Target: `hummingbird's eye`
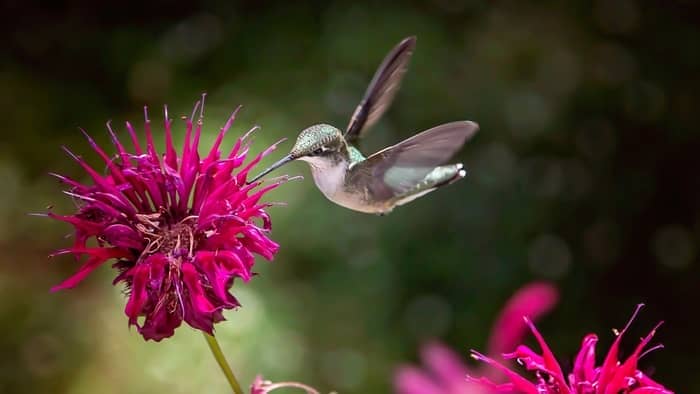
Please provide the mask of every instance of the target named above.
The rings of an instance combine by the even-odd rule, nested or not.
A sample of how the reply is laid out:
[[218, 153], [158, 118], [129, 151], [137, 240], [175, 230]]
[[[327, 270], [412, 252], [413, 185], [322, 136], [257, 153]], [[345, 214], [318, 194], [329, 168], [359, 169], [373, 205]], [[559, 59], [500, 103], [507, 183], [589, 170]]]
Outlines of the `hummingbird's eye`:
[[319, 154], [323, 153], [324, 149], [321, 147], [320, 147], [316, 149], [312, 152], [313, 154], [314, 155], [321, 155]]

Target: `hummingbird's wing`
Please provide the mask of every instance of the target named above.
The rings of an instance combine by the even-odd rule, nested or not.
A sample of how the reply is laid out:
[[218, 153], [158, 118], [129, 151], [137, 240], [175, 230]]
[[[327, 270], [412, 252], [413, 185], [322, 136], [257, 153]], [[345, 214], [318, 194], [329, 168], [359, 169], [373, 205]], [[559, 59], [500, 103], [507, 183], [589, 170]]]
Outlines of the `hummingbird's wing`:
[[446, 163], [462, 146], [469, 139], [478, 131], [478, 125], [470, 121], [459, 121], [440, 125], [420, 133], [397, 144], [384, 149], [370, 156], [365, 160], [352, 166], [349, 174], [351, 182], [361, 188], [374, 199], [383, 200], [399, 196], [413, 189], [424, 180], [427, 175], [437, 167]]
[[355, 110], [348, 125], [344, 136], [346, 140], [351, 142], [361, 137], [366, 130], [379, 119], [391, 103], [399, 87], [411, 56], [415, 47], [416, 38], [412, 36], [404, 39], [389, 52], [375, 73], [368, 87], [362, 100]]

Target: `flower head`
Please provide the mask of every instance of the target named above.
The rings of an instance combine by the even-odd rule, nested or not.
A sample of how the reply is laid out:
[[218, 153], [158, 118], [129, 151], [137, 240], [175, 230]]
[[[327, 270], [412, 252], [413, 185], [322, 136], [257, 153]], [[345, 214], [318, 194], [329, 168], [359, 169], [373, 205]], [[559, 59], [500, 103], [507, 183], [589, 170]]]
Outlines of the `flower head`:
[[619, 351], [621, 338], [627, 330], [642, 305], [639, 305], [634, 314], [623, 330], [618, 333], [616, 338], [601, 365], [596, 365], [595, 348], [598, 338], [594, 333], [584, 337], [581, 348], [574, 361], [573, 370], [566, 376], [556, 359], [541, 335], [529, 319], [525, 319], [541, 349], [541, 355], [524, 345], [518, 346], [515, 352], [504, 354], [505, 359], [515, 359], [529, 371], [534, 371], [537, 377], [534, 383], [530, 381], [493, 359], [472, 350], [473, 358], [487, 363], [499, 370], [507, 377], [509, 383], [497, 384], [487, 378], [470, 378], [472, 382], [477, 382], [498, 392], [515, 392], [529, 394], [646, 394], [656, 393], [663, 394], [672, 394], [673, 392], [665, 388], [638, 369], [638, 360], [650, 351], [661, 347], [661, 345], [646, 349], [661, 323], [660, 323], [645, 337], [641, 341], [630, 356], [624, 361], [619, 361]]
[[83, 132], [93, 149], [106, 165], [106, 174], [102, 174], [64, 147], [65, 151], [82, 167], [92, 181], [85, 184], [65, 176], [52, 174], [70, 188], [66, 193], [78, 202], [77, 213], [62, 216], [49, 211], [48, 216], [71, 224], [76, 232], [73, 247], [59, 250], [52, 255], [73, 254], [78, 261], [85, 260], [77, 273], [51, 289], [58, 290], [74, 287], [105, 261], [115, 259], [113, 267], [120, 271], [113, 283], [124, 282], [129, 293], [125, 311], [130, 325], [135, 325], [144, 338], [158, 341], [171, 336], [183, 320], [193, 327], [211, 334], [214, 323], [224, 320], [222, 310], [238, 307], [239, 303], [229, 291], [236, 277], [248, 282], [251, 277], [256, 254], [271, 260], [280, 247], [266, 236], [271, 229], [271, 219], [264, 209], [272, 204], [259, 202], [263, 195], [287, 179], [283, 178], [258, 190], [261, 182], [245, 183], [250, 169], [275, 148], [276, 143], [244, 164], [249, 148], [246, 138], [255, 128], [236, 141], [229, 153], [223, 157], [220, 151], [223, 138], [235, 119], [237, 108], [220, 130], [208, 154], [202, 158], [198, 151], [203, 122], [203, 100], [197, 103], [190, 118], [184, 117], [185, 135], [182, 151], [178, 154], [175, 149], [171, 129], [172, 124], [165, 106], [165, 153], [161, 156], [156, 150], [147, 111], [144, 128], [147, 143], [142, 147], [131, 124], [127, 122], [126, 127], [131, 140], [131, 149], [124, 146], [108, 123], [107, 127], [116, 152], [114, 157], [109, 156], [87, 133]]
[[[397, 393], [402, 394], [484, 394], [493, 392], [488, 388], [467, 380], [466, 376], [471, 373], [479, 372], [467, 367], [458, 354], [441, 344], [434, 342], [424, 346], [421, 351], [422, 359], [427, 368], [423, 370], [409, 366], [401, 367], [395, 377], [395, 385]], [[498, 354], [514, 346], [521, 341], [528, 328], [522, 319], [522, 315], [529, 315], [536, 319], [548, 312], [554, 307], [558, 299], [558, 293], [555, 287], [548, 283], [536, 282], [527, 285], [518, 290], [506, 303], [494, 325], [489, 343], [489, 354]]]
[[262, 376], [258, 375], [253, 382], [250, 387], [250, 394], [266, 394], [278, 389], [285, 388], [293, 388], [298, 389], [303, 391], [307, 394], [319, 394], [319, 392], [313, 388], [304, 384], [297, 382], [277, 382], [277, 383], [266, 380], [263, 380]]

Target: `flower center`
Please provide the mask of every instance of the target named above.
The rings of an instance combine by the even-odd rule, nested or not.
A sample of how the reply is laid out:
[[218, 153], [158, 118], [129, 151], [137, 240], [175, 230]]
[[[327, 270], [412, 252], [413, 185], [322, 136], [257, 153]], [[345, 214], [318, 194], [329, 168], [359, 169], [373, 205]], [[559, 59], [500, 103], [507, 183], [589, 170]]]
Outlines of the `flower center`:
[[158, 251], [166, 255], [178, 257], [183, 255], [192, 256], [195, 245], [195, 241], [194, 237], [193, 228], [187, 223], [181, 222], [169, 228], [161, 229], [162, 232], [160, 246], [158, 247]]
[[149, 240], [148, 244], [142, 253], [142, 256], [146, 256], [156, 253], [160, 253], [166, 256], [176, 258], [187, 256], [192, 257], [197, 242], [195, 235], [197, 216], [189, 216], [174, 224], [170, 224], [169, 220], [161, 214], [153, 214], [149, 215], [139, 215], [136, 217], [142, 222], [135, 226], [143, 236]]

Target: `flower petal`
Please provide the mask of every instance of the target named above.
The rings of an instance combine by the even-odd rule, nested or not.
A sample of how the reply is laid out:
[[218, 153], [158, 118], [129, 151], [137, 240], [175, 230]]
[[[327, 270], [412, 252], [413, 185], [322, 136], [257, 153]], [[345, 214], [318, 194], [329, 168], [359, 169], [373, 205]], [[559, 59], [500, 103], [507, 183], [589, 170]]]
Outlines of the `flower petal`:
[[593, 382], [596, 376], [595, 363], [595, 347], [598, 341], [598, 337], [594, 334], [589, 334], [583, 339], [580, 351], [579, 352], [575, 359], [572, 374], [570, 380], [570, 384], [575, 387], [582, 382]]
[[80, 254], [87, 254], [90, 256], [83, 266], [73, 275], [58, 285], [51, 288], [53, 292], [74, 287], [84, 279], [95, 269], [101, 264], [111, 258], [129, 257], [130, 253], [119, 248], [86, 248], [82, 249], [78, 248], [72, 248], [69, 253]]
[[134, 228], [123, 224], [114, 224], [106, 227], [102, 232], [102, 237], [113, 246], [121, 248], [126, 248], [141, 249], [144, 245], [144, 239], [138, 234]]
[[425, 345], [421, 352], [422, 358], [431, 373], [437, 377], [444, 385], [450, 387], [450, 392], [460, 392], [459, 388], [465, 386], [467, 382], [465, 378], [468, 373], [467, 368], [458, 355], [448, 348], [441, 344], [435, 342]]
[[558, 302], [558, 292], [555, 286], [546, 282], [534, 282], [523, 287], [519, 290], [509, 299], [492, 328], [492, 334], [487, 348], [490, 355], [500, 354], [510, 351], [520, 343], [527, 332], [527, 327], [522, 317], [528, 317], [534, 321], [538, 320], [541, 316], [549, 312]]
[[560, 366], [551, 350], [542, 336], [531, 321], [526, 317], [524, 320], [531, 330], [542, 350], [542, 356], [544, 364], [548, 371], [551, 371], [552, 377], [556, 382], [560, 393], [570, 393], [570, 390], [567, 384]]
[[[472, 350], [472, 358], [476, 359], [476, 360], [485, 362], [504, 373], [513, 385], [512, 387], [518, 390], [524, 394], [539, 394], [534, 384], [529, 381], [498, 362], [476, 351]], [[485, 378], [482, 378], [477, 381], [493, 384], [493, 388], [501, 387]], [[474, 380], [471, 377], [470, 380]]]
[[398, 394], [444, 394], [446, 393], [445, 389], [436, 384], [429, 376], [417, 368], [411, 367], [400, 367], [395, 376], [394, 386], [395, 386]]
[[193, 264], [186, 262], [181, 265], [183, 281], [188, 291], [188, 295], [186, 298], [185, 313], [184, 320], [193, 327], [197, 328], [210, 334], [213, 334], [213, 313], [218, 310], [207, 297], [202, 286], [199, 273]]
[[129, 325], [137, 325], [137, 318], [140, 316], [144, 306], [148, 300], [147, 286], [149, 277], [150, 267], [145, 264], [140, 264], [130, 270], [129, 275], [131, 279], [131, 290], [125, 309], [125, 313], [129, 319]]

